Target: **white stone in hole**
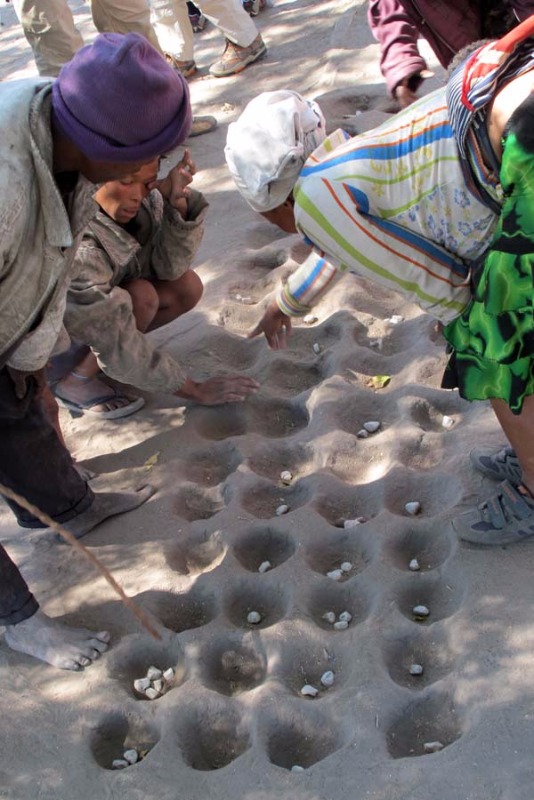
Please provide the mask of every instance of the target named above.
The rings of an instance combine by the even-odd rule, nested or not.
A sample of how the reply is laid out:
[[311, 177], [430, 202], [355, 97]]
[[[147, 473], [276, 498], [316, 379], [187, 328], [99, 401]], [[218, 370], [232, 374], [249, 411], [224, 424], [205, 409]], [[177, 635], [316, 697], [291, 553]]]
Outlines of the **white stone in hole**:
[[153, 681], [161, 678], [163, 673], [162, 670], [154, 666], [149, 666], [147, 671], [146, 676], [150, 681]]
[[414, 516], [418, 514], [421, 509], [421, 505], [419, 501], [410, 501], [405, 504], [404, 508], [406, 512], [410, 515]]
[[363, 427], [368, 433], [373, 433], [377, 432], [380, 428], [382, 424], [378, 421], [366, 421], [368, 422], [364, 422]]
[[139, 755], [136, 749], [131, 749], [125, 750], [124, 755], [124, 759], [131, 765], [136, 764], [139, 759]]
[[342, 620], [338, 620], [340, 621], [335, 622], [333, 626], [335, 630], [345, 630], [347, 629], [349, 624], [348, 621]]
[[296, 764], [291, 767], [291, 772], [298, 773], [305, 772], [304, 767]]
[[326, 573], [326, 576], [333, 580], [339, 581], [343, 576], [343, 573], [341, 569], [335, 569]]
[[269, 570], [272, 566], [270, 561], [266, 560], [261, 563], [258, 568], [258, 573], [262, 574]]
[[112, 762], [111, 768], [114, 770], [123, 769], [129, 766], [129, 764], [126, 760], [122, 759], [114, 759]]
[[340, 622], [345, 622], [349, 623], [352, 619], [352, 617], [351, 613], [347, 611], [344, 611], [340, 613], [338, 618]]
[[172, 681], [174, 679], [175, 675], [174, 669], [170, 666], [168, 669], [163, 672], [163, 677], [164, 681], [168, 683]]
[[329, 670], [324, 672], [320, 679], [321, 684], [326, 688], [331, 687], [334, 683], [335, 677], [333, 671]]
[[414, 558], [410, 560], [408, 567], [410, 571], [418, 571], [420, 570], [420, 566], [418, 561], [417, 558]]
[[280, 473], [280, 478], [284, 483], [289, 484], [292, 480], [293, 476], [291, 472], [289, 470], [285, 470]]
[[356, 435], [358, 439], [364, 439], [368, 438], [369, 434], [368, 431], [363, 428], [359, 430]]
[[441, 423], [443, 428], [448, 429], [452, 428], [453, 427], [455, 422], [453, 418], [449, 416], [445, 415], [442, 417], [442, 421]]
[[304, 316], [303, 319], [304, 324], [311, 325], [317, 322], [319, 318], [315, 315], [310, 313]]
[[353, 567], [352, 562], [348, 561], [345, 561], [341, 563], [340, 568], [343, 573], [347, 573], [351, 571]]
[[336, 620], [336, 616], [334, 612], [332, 611], [327, 611], [322, 615], [322, 619], [331, 624], [334, 624]]
[[424, 605], [417, 605], [413, 607], [413, 614], [417, 617], [425, 617], [429, 616], [430, 612], [428, 608]]
[[312, 346], [313, 352], [316, 354], [320, 354], [321, 350], [321, 347], [319, 343], [315, 342]]
[[301, 688], [300, 693], [301, 695], [314, 698], [318, 695], [319, 691], [317, 688], [309, 684], [306, 684]]
[[414, 676], [419, 676], [423, 674], [423, 666], [419, 664], [412, 664], [409, 669], [410, 674]]
[[343, 526], [346, 529], [350, 529], [355, 527], [366, 522], [366, 518], [361, 516], [353, 519], [348, 519], [344, 521]]
[[160, 697], [160, 693], [155, 689], [153, 687], [149, 687], [145, 692], [145, 696], [150, 700], [154, 700]]
[[430, 742], [425, 742], [423, 746], [425, 753], [435, 753], [440, 751], [444, 748], [444, 744], [438, 740]]
[[250, 624], [256, 624], [260, 623], [262, 618], [258, 611], [250, 611], [247, 615], [247, 622]]
[[285, 504], [281, 504], [281, 505], [277, 507], [275, 513], [277, 516], [281, 516], [289, 512], [289, 506]]
[[140, 693], [144, 693], [150, 686], [150, 679], [145, 677], [146, 678], [142, 678], [134, 680], [134, 689]]
[[162, 679], [158, 679], [153, 682], [153, 687], [157, 692], [161, 694], [163, 692], [164, 688], [164, 682]]

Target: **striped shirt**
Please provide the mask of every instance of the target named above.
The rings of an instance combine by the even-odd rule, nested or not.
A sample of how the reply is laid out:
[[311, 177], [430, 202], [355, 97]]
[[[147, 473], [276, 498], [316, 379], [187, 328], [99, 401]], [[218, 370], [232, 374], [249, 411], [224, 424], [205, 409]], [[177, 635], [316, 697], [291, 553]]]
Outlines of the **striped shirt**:
[[456, 317], [470, 300], [470, 262], [486, 251], [498, 218], [466, 184], [447, 110], [444, 90], [440, 89], [422, 99], [374, 130], [350, 139], [341, 131], [336, 131], [309, 157], [294, 189], [296, 226], [315, 251], [290, 277], [277, 299], [281, 310], [290, 316], [306, 314], [341, 273], [352, 272], [399, 292], [445, 323]]

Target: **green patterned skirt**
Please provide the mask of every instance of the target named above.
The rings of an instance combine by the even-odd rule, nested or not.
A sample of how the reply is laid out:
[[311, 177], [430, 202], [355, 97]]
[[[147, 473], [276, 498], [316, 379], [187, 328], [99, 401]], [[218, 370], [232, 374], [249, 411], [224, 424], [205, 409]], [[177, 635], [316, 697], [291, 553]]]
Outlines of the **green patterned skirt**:
[[462, 397], [469, 400], [500, 398], [506, 401], [513, 413], [520, 414], [525, 396], [534, 394], [534, 324], [533, 311], [534, 289], [533, 273], [534, 263], [534, 99], [532, 95], [518, 107], [510, 119], [505, 137], [500, 177], [505, 197], [501, 215], [492, 243], [476, 276], [472, 302], [463, 313], [445, 328], [444, 335], [454, 350], [442, 381], [445, 388], [458, 387]]

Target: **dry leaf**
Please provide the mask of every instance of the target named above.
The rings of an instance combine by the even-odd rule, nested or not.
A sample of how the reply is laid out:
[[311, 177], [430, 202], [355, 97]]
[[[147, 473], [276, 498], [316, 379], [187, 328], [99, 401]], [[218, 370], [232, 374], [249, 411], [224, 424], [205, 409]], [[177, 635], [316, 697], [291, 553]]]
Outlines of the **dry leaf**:
[[391, 377], [387, 375], [374, 375], [367, 381], [367, 385], [371, 387], [376, 389], [380, 389], [386, 387], [390, 383]]
[[160, 455], [160, 451], [157, 451], [156, 453], [151, 456], [145, 461], [144, 466], [146, 470], [149, 470], [153, 468], [158, 461]]

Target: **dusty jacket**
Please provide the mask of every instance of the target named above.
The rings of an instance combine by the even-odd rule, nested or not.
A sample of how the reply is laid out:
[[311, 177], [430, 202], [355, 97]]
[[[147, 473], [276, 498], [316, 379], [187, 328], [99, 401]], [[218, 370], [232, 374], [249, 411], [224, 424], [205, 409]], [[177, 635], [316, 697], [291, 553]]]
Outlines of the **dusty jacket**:
[[[514, 25], [514, 20], [523, 20], [534, 12], [534, 0], [508, 0], [497, 4], [492, 0], [477, 2], [472, 0], [369, 0], [368, 19], [373, 34], [380, 44], [381, 56], [380, 65], [389, 91], [393, 94], [397, 85], [407, 78], [418, 75], [427, 65], [417, 49], [417, 40], [419, 33], [426, 38], [442, 65], [446, 67], [458, 51], [469, 44], [482, 38], [499, 36], [506, 32], [497, 25], [492, 29], [492, 23], [498, 23], [493, 12], [498, 11], [500, 25], [506, 29]], [[415, 90], [420, 80], [415, 76], [410, 87]]]
[[203, 233], [203, 221], [207, 204], [202, 194], [193, 190], [188, 200], [188, 220], [184, 219], [155, 189], [144, 202], [136, 218], [139, 228], [135, 237], [101, 211], [86, 229], [82, 243], [76, 255], [76, 275], [69, 288], [65, 325], [70, 335], [91, 347], [105, 373], [116, 380], [153, 392], [174, 393], [180, 388], [186, 377], [180, 365], [167, 353], [154, 347], [148, 337], [137, 329], [130, 296], [121, 283], [138, 277], [166, 280], [176, 280], [190, 267], [200, 244]]
[[50, 80], [29, 79], [1, 83], [0, 88], [0, 249], [0, 365], [6, 363], [20, 370], [33, 371], [45, 366], [61, 331], [67, 284], [75, 249], [84, 227], [96, 211], [96, 205], [91, 198], [96, 188], [80, 176], [67, 210], [52, 175], [53, 149], [50, 121], [51, 105]]

